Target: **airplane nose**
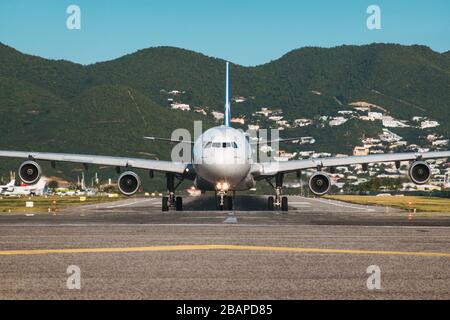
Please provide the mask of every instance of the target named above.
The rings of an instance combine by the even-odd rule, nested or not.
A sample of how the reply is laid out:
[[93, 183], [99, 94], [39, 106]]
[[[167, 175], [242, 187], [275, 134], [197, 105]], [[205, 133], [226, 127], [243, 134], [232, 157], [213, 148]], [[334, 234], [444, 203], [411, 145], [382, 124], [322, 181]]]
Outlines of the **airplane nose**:
[[231, 165], [223, 164], [203, 164], [197, 169], [199, 175], [206, 180], [212, 183], [219, 181], [225, 181], [233, 185], [238, 183], [245, 178], [249, 171], [251, 167], [247, 164], [235, 164]]

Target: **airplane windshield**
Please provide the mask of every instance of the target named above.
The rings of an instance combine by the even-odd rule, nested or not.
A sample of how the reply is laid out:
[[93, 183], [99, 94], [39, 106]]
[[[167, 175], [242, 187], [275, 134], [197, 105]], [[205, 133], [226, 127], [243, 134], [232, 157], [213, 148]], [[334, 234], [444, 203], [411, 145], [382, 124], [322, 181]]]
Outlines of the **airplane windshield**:
[[[238, 148], [238, 144], [237, 146], [236, 142], [214, 142], [213, 144], [212, 142], [212, 147], [215, 148]], [[205, 147], [206, 148], [210, 147], [210, 146], [209, 142]]]

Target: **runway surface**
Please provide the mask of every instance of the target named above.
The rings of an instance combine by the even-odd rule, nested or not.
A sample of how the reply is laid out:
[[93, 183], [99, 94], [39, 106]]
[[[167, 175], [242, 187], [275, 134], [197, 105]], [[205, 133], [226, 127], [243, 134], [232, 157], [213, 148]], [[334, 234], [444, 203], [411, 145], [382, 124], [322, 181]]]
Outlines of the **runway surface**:
[[[267, 199], [258, 197], [238, 197], [235, 204], [236, 211], [213, 211], [214, 199], [210, 197], [185, 198], [185, 211], [164, 213], [160, 212], [160, 199], [148, 198], [134, 198], [112, 203], [86, 206], [64, 210], [56, 214], [16, 215], [0, 215], [0, 299], [87, 299], [91, 298], [134, 299], [435, 299], [450, 299], [450, 218], [446, 216], [429, 217], [411, 216], [406, 212], [382, 207], [368, 207], [321, 199], [290, 197], [290, 210], [288, 214], [264, 211]], [[381, 290], [369, 290], [366, 283], [369, 276], [366, 269], [374, 264], [381, 269]], [[79, 266], [81, 273], [81, 290], [67, 288], [67, 268], [72, 265]]]

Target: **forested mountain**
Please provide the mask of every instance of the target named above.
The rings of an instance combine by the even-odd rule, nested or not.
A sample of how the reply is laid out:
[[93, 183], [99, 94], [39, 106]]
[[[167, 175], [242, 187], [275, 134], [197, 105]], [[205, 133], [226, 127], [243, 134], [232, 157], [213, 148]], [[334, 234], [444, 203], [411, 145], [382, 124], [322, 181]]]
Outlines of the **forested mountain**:
[[[98, 154], [166, 158], [170, 157], [170, 146], [142, 140], [143, 135], [169, 136], [174, 128], [192, 128], [192, 120], [204, 120], [204, 128], [214, 125], [214, 118], [193, 112], [171, 110], [168, 103], [168, 91], [177, 90], [184, 92], [181, 97], [171, 97], [181, 102], [211, 110], [223, 111], [224, 89], [224, 61], [187, 50], [170, 47], [160, 47], [141, 50], [114, 60], [85, 66], [66, 61], [56, 61], [23, 54], [8, 46], [0, 44], [0, 149], [7, 149], [91, 153]], [[401, 119], [409, 119], [414, 116], [426, 116], [441, 121], [439, 131], [448, 136], [450, 131], [450, 52], [441, 54], [423, 46], [407, 46], [384, 44], [374, 44], [362, 46], [342, 46], [330, 49], [309, 47], [291, 51], [279, 59], [256, 67], [231, 66], [231, 95], [247, 97], [247, 102], [232, 105], [232, 114], [249, 117], [262, 106], [282, 109], [285, 119], [334, 115], [337, 111], [351, 108], [348, 104], [355, 101], [365, 101], [381, 106], [390, 114]], [[330, 133], [334, 128], [313, 131], [320, 144], [321, 136], [337, 149], [348, 152], [363, 133], [381, 129], [372, 124], [366, 126], [356, 122], [351, 122], [337, 129], [338, 135]], [[9, 170], [10, 162], [1, 160], [0, 171]], [[69, 167], [62, 166], [63, 173], [70, 174]]]

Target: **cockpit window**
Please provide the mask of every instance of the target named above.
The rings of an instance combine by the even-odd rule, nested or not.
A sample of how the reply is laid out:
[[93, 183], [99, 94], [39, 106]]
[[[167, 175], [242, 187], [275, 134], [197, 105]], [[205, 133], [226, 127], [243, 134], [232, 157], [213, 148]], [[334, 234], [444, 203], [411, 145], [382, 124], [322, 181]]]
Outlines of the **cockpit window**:
[[[215, 148], [238, 148], [238, 146], [236, 142], [214, 142], [213, 144], [212, 142], [212, 147]], [[205, 146], [205, 148], [207, 148], [211, 146], [211, 143], [207, 143]]]

